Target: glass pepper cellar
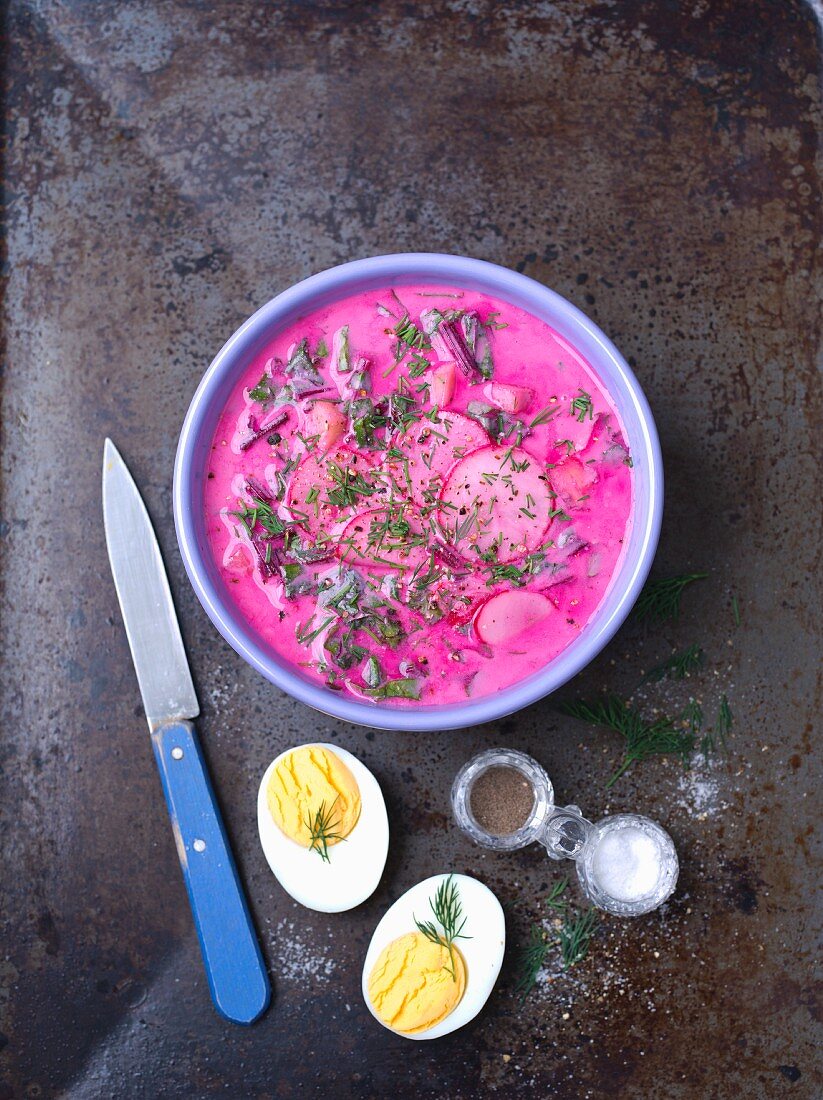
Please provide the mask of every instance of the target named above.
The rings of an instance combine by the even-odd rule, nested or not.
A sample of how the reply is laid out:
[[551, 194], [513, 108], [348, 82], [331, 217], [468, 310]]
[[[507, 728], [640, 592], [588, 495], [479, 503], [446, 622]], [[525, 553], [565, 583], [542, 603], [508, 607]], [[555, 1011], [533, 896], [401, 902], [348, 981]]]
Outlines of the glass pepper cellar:
[[452, 809], [458, 826], [479, 845], [495, 851], [515, 851], [537, 841], [544, 846], [550, 859], [574, 859], [581, 888], [594, 906], [619, 916], [638, 916], [656, 909], [673, 893], [678, 877], [678, 857], [673, 843], [667, 832], [649, 818], [634, 814], [611, 815], [593, 823], [587, 820], [576, 805], [556, 807], [552, 782], [540, 764], [526, 753], [502, 748], [484, 751], [467, 762], [456, 775], [451, 792]]

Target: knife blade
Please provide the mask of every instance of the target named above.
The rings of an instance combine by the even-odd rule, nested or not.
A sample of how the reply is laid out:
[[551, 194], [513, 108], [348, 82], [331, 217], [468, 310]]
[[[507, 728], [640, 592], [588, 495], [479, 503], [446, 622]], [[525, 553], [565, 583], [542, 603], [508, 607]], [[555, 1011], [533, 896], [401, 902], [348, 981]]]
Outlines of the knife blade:
[[271, 995], [268, 976], [192, 720], [200, 711], [157, 539], [138, 488], [114, 444], [106, 438], [103, 467], [103, 505], [105, 534], [111, 567], [174, 834], [213, 1001], [222, 1015], [237, 1023], [252, 1023], [267, 1007]]

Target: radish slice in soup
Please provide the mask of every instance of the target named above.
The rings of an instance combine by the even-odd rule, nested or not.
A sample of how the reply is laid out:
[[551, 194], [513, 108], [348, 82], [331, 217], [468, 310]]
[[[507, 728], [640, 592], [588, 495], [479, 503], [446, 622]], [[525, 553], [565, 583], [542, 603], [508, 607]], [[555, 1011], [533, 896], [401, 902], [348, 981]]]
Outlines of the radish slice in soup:
[[[398, 446], [410, 456], [405, 462], [390, 459], [385, 465], [400, 486], [410, 485], [411, 496], [417, 504], [433, 503], [440, 491], [446, 472], [466, 454], [488, 444], [489, 438], [483, 428], [475, 421], [458, 413], [440, 412], [435, 422], [424, 418], [413, 425], [399, 441]], [[405, 477], [408, 469], [408, 483]]]
[[320, 460], [312, 456], [305, 457], [292, 474], [287, 495], [287, 504], [300, 524], [314, 536], [321, 530], [328, 532], [345, 510], [329, 501], [329, 493], [339, 489], [341, 480], [353, 481], [357, 477], [366, 477], [377, 498], [373, 503], [378, 503], [380, 494], [385, 491], [379, 483], [375, 483], [369, 476], [372, 472], [365, 458], [344, 447], [338, 447]]
[[348, 523], [339, 537], [337, 548], [339, 556], [345, 561], [352, 564], [417, 567], [427, 556], [419, 526], [406, 516], [403, 509], [379, 508], [359, 513]]
[[573, 504], [579, 500], [597, 480], [597, 474], [593, 465], [584, 463], [572, 456], [566, 459], [552, 470], [550, 475], [552, 488], [569, 503]]
[[498, 645], [514, 638], [542, 622], [553, 612], [553, 605], [546, 597], [537, 593], [519, 590], [511, 590], [491, 597], [479, 610], [474, 620], [474, 627], [480, 640], [490, 645]]
[[457, 464], [449, 473], [440, 498], [439, 520], [442, 527], [457, 533], [464, 531], [463, 537], [456, 540], [457, 548], [465, 555], [477, 550], [484, 552], [497, 547], [496, 561], [501, 562], [511, 561], [534, 550], [539, 546], [547, 528], [552, 496], [546, 472], [533, 456], [518, 447], [492, 446], [475, 451]]

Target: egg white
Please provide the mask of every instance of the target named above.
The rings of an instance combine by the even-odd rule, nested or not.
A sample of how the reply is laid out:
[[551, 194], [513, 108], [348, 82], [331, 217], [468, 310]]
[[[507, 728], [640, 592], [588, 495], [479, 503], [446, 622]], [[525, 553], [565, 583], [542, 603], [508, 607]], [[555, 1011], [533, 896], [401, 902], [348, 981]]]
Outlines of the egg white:
[[382, 874], [388, 853], [389, 833], [387, 813], [381, 790], [374, 776], [355, 756], [338, 746], [326, 743], [310, 743], [311, 747], [322, 748], [334, 753], [349, 768], [359, 787], [361, 800], [361, 814], [353, 830], [345, 839], [329, 847], [329, 863], [323, 861], [317, 851], [302, 847], [282, 832], [275, 822], [268, 808], [266, 792], [270, 776], [282, 759], [295, 749], [309, 746], [295, 746], [280, 754], [268, 767], [262, 779], [258, 794], [258, 828], [263, 851], [273, 873], [287, 893], [302, 905], [320, 912], [343, 912], [361, 904], [375, 891]]
[[392, 941], [410, 932], [416, 931], [415, 916], [422, 921], [434, 920], [429, 901], [448, 875], [440, 874], [426, 879], [408, 890], [390, 907], [376, 927], [366, 955], [362, 977], [362, 992], [367, 1007], [382, 1026], [404, 1038], [416, 1040], [433, 1039], [453, 1032], [471, 1021], [483, 1008], [499, 976], [505, 948], [505, 921], [502, 907], [492, 891], [476, 879], [459, 873], [453, 875], [466, 921], [464, 934], [472, 938], [454, 941], [465, 962], [466, 982], [463, 997], [452, 1013], [427, 1030], [412, 1034], [396, 1031], [381, 1020], [371, 1002], [368, 990], [368, 979], [381, 952]]

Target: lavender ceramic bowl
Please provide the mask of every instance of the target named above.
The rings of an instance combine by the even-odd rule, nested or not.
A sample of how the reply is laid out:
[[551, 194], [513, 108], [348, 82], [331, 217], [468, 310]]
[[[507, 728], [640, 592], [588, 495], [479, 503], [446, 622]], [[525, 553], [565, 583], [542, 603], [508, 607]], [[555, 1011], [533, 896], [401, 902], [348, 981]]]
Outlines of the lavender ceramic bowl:
[[[653, 417], [635, 376], [614, 346], [588, 318], [562, 297], [527, 277], [487, 262], [451, 255], [422, 253], [390, 255], [354, 261], [320, 273], [290, 288], [263, 306], [234, 333], [209, 366], [192, 400], [180, 436], [174, 471], [174, 514], [180, 548], [188, 575], [202, 604], [220, 633], [246, 661], [282, 690], [318, 710], [352, 722], [381, 729], [406, 730], [446, 730], [483, 723], [513, 713], [558, 689], [598, 654], [619, 628], [636, 600], [650, 568], [659, 537], [663, 497], [662, 459]], [[276, 332], [302, 315], [352, 294], [387, 285], [400, 286], [417, 281], [479, 290], [510, 302], [550, 324], [582, 353], [600, 378], [620, 412], [634, 463], [635, 495], [632, 524], [623, 556], [604, 600], [577, 639], [540, 671], [499, 693], [458, 704], [406, 706], [371, 705], [326, 689], [280, 659], [250, 628], [232, 602], [210, 553], [204, 522], [203, 483], [208, 451], [220, 413], [239, 377]]]

